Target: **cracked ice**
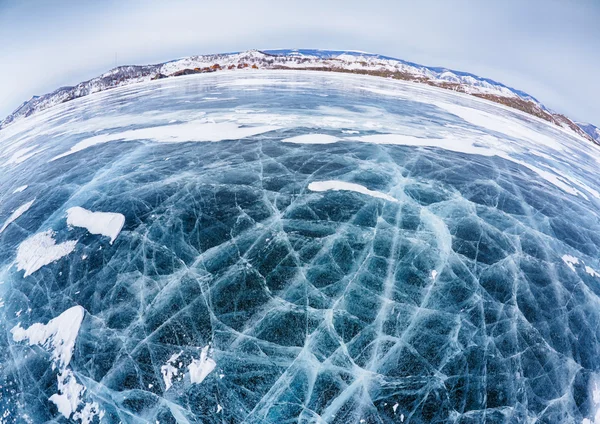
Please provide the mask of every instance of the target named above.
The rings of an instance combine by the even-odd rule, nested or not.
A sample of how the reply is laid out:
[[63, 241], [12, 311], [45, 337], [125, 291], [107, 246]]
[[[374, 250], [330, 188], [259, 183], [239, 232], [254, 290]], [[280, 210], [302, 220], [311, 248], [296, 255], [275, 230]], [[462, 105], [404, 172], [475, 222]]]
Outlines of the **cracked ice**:
[[596, 180], [600, 149], [552, 125], [495, 104], [424, 86], [361, 76], [299, 72], [257, 71], [244, 79], [225, 73], [178, 78], [119, 88], [63, 104], [0, 131], [0, 282], [0, 414], [3, 423], [56, 421], [146, 423], [251, 423], [592, 422], [599, 416], [600, 346], [600, 187]]

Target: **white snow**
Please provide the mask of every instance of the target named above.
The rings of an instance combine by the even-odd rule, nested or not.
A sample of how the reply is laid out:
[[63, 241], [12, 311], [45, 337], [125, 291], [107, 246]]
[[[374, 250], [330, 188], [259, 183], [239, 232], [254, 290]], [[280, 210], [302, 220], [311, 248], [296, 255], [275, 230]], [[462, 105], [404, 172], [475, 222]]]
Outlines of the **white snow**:
[[435, 280], [438, 274], [437, 270], [432, 270], [431, 273], [431, 277], [434, 281]]
[[283, 139], [282, 141], [284, 142], [302, 144], [328, 144], [335, 143], [340, 140], [340, 138], [333, 136], [325, 134], [320, 134], [309, 134], [301, 135]]
[[525, 140], [539, 145], [543, 145], [556, 150], [562, 150], [561, 144], [552, 138], [538, 131], [533, 130], [521, 123], [518, 119], [501, 116], [489, 113], [481, 110], [452, 103], [440, 102], [432, 102], [432, 104], [449, 112], [474, 125], [521, 140]]
[[229, 87], [236, 86], [234, 87], [253, 86], [285, 85], [304, 86], [310, 84], [307, 82], [302, 82], [290, 81], [285, 79], [263, 78], [245, 78], [241, 79], [238, 79], [218, 84], [219, 87]]
[[37, 323], [33, 324], [27, 329], [23, 329], [19, 324], [11, 329], [13, 340], [17, 342], [28, 341], [30, 345], [39, 345], [51, 351], [54, 363], [63, 369], [70, 363], [74, 346], [84, 315], [84, 309], [80, 306], [74, 306], [51, 320], [46, 324]]
[[583, 419], [582, 424], [600, 424], [600, 389], [598, 380], [596, 379], [590, 382], [591, 387], [592, 397], [591, 401], [594, 415], [592, 419], [587, 418]]
[[55, 404], [58, 410], [65, 418], [77, 420], [84, 424], [90, 424], [96, 415], [102, 418], [104, 413], [96, 402], [84, 403], [83, 408], [77, 411], [82, 403], [82, 396], [86, 389], [82, 384], [78, 383], [73, 372], [69, 367], [75, 344], [85, 313], [84, 308], [80, 306], [75, 306], [68, 309], [56, 317], [50, 320], [47, 324], [35, 323], [25, 330], [19, 324], [11, 329], [13, 340], [17, 342], [28, 341], [29, 345], [38, 345], [52, 353], [52, 370], [58, 367], [57, 384], [58, 393], [51, 395], [49, 400]]
[[75, 377], [70, 369], [68, 369], [58, 375], [58, 393], [52, 395], [49, 399], [51, 401], [56, 405], [58, 410], [65, 418], [69, 419], [71, 416], [77, 409], [81, 401], [81, 396], [85, 390], [84, 386], [78, 383]]
[[587, 199], [587, 197], [580, 191], [576, 189], [569, 184], [555, 171], [551, 172], [547, 171], [535, 166], [528, 162], [511, 158], [504, 155], [498, 155], [519, 164], [529, 169], [537, 174], [542, 178], [547, 181], [556, 186], [564, 191], [573, 195], [579, 195]]
[[211, 358], [208, 357], [209, 346], [208, 345], [201, 349], [200, 360], [193, 359], [192, 363], [189, 364], [188, 367], [190, 378], [192, 384], [199, 384], [213, 371], [216, 366], [216, 362]]
[[447, 150], [470, 154], [477, 154], [485, 156], [494, 156], [497, 152], [490, 148], [475, 144], [475, 139], [458, 139], [453, 137], [441, 138], [424, 138], [411, 135], [401, 134], [373, 134], [371, 135], [353, 137], [349, 137], [348, 140], [366, 142], [368, 143], [428, 147], [438, 147]]
[[586, 273], [594, 277], [600, 277], [600, 274], [592, 268], [586, 265], [585, 268]]
[[161, 372], [165, 385], [165, 391], [172, 387], [172, 381], [173, 377], [178, 376], [179, 370], [175, 367], [174, 363], [179, 357], [183, 352], [180, 352], [172, 355], [162, 367], [161, 365]]
[[127, 141], [146, 140], [168, 143], [191, 142], [211, 142], [240, 139], [260, 134], [278, 129], [278, 127], [269, 125], [254, 127], [242, 127], [233, 122], [209, 122], [203, 120], [144, 128], [94, 136], [77, 143], [68, 151], [52, 158], [51, 161], [76, 153], [93, 146], [119, 140]]
[[7, 219], [3, 225], [0, 229], [0, 234], [13, 222], [17, 219], [31, 207], [35, 200], [35, 199], [32, 200], [22, 205], [15, 210]]
[[99, 422], [101, 422], [104, 415], [104, 411], [100, 409], [99, 405], [95, 401], [90, 403], [86, 403], [81, 411], [75, 413], [72, 417], [76, 420], [80, 420], [82, 424], [91, 424], [93, 421], [95, 416], [99, 416]]
[[567, 254], [562, 256], [562, 259], [573, 272], [576, 272], [574, 265], [579, 263], [579, 259], [573, 256]]
[[13, 192], [13, 194], [19, 193], [23, 191], [28, 188], [28, 185], [22, 185], [24, 186], [17, 187]]
[[125, 216], [119, 213], [103, 212], [93, 212], [81, 207], [72, 207], [67, 210], [67, 225], [85, 228], [92, 234], [100, 234], [110, 238], [110, 244], [112, 244], [119, 234], [125, 222]]
[[307, 186], [309, 190], [317, 192], [331, 191], [338, 191], [342, 190], [347, 191], [351, 191], [371, 196], [376, 198], [380, 198], [392, 202], [398, 202], [395, 198], [384, 193], [377, 191], [370, 190], [362, 185], [336, 180], [312, 182]]
[[77, 242], [74, 240], [57, 244], [53, 237], [54, 233], [51, 229], [47, 231], [35, 234], [22, 242], [18, 247], [16, 260], [17, 266], [17, 270], [25, 270], [24, 278], [28, 276], [42, 267], [51, 263], [67, 255], [73, 251]]
[[5, 163], [5, 167], [7, 165], [19, 164], [30, 158], [40, 152], [33, 150], [39, 145], [34, 145], [28, 147], [17, 150]]

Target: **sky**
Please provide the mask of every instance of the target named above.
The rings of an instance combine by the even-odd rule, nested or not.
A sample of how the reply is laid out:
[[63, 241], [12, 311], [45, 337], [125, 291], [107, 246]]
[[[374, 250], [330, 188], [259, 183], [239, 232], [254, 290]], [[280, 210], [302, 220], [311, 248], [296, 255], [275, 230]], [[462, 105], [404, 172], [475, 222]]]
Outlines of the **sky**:
[[430, 66], [440, 66], [473, 73], [528, 92], [548, 107], [573, 119], [600, 125], [600, 0], [409, 0], [303, 0], [191, 1], [185, 0], [151, 1], [0, 0], [0, 120], [30, 97], [92, 78], [118, 65], [158, 63], [190, 55], [274, 48], [312, 48], [369, 51]]

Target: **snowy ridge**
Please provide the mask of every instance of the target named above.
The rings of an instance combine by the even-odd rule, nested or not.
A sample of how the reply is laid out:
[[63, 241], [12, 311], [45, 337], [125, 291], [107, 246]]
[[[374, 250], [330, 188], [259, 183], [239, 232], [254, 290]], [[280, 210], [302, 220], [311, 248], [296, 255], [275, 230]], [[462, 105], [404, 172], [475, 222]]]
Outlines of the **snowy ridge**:
[[599, 134], [595, 136], [566, 117], [549, 110], [533, 97], [522, 91], [511, 88], [493, 80], [462, 72], [439, 67], [429, 67], [385, 56], [355, 51], [344, 51], [299, 49], [262, 50], [255, 50], [233, 53], [192, 56], [160, 64], [139, 66], [124, 66], [118, 67], [100, 76], [71, 87], [63, 87], [51, 93], [41, 96], [36, 96], [24, 103], [0, 123], [0, 130], [13, 122], [58, 104], [97, 92], [133, 83], [176, 76], [225, 70], [272, 69], [316, 70], [367, 74], [422, 83], [469, 94], [507, 105], [539, 117], [562, 127], [569, 129], [588, 140], [598, 142]]
[[600, 143], [600, 128], [597, 127], [592, 124], [586, 123], [577, 122], [577, 125], [584, 131], [593, 139], [597, 142]]

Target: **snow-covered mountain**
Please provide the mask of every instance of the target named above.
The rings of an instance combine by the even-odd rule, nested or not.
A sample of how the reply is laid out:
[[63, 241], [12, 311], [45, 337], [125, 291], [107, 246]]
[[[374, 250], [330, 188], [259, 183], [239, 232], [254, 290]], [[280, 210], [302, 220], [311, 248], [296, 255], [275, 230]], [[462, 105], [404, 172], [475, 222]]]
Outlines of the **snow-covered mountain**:
[[588, 123], [585, 123], [577, 122], [577, 125], [584, 131], [592, 138], [597, 142], [600, 143], [600, 128], [597, 127], [592, 124]]
[[58, 104], [99, 91], [143, 81], [197, 73], [224, 71], [238, 71], [256, 68], [263, 69], [286, 69], [346, 72], [373, 75], [428, 84], [469, 94], [503, 104], [531, 114], [568, 129], [587, 139], [598, 141], [567, 117], [549, 110], [535, 98], [522, 91], [514, 89], [498, 82], [467, 73], [438, 67], [429, 67], [381, 55], [353, 51], [307, 50], [256, 50], [234, 53], [193, 56], [155, 65], [133, 66], [124, 66], [118, 67], [100, 76], [71, 87], [63, 87], [51, 93], [41, 96], [36, 96], [24, 103], [0, 123], [0, 130], [15, 121]]

